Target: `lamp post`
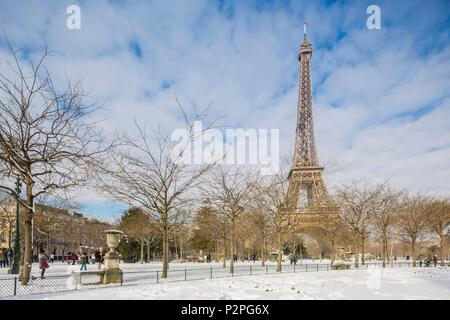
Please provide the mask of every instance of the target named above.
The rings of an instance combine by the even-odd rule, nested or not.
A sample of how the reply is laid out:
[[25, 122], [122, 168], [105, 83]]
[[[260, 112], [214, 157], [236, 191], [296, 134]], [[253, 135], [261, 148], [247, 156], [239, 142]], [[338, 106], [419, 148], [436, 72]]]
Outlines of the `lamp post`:
[[14, 252], [14, 258], [12, 267], [11, 272], [11, 274], [17, 274], [19, 273], [20, 265], [19, 267], [20, 259], [20, 231], [19, 210], [19, 203], [18, 198], [20, 197], [21, 189], [22, 184], [21, 183], [19, 178], [17, 178], [16, 185], [16, 197], [17, 195], [16, 204], [16, 226], [15, 231]]

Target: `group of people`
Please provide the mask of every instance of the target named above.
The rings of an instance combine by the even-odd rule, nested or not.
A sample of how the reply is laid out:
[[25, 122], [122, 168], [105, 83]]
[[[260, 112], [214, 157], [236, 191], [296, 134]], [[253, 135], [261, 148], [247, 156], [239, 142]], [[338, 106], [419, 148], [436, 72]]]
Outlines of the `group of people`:
[[419, 260], [419, 267], [422, 267], [424, 265], [426, 267], [430, 267], [432, 262], [433, 263], [435, 268], [436, 266], [437, 268], [438, 258], [435, 254], [432, 258], [430, 257], [424, 260], [423, 259], [420, 255]]
[[0, 268], [7, 268], [11, 266], [13, 262], [14, 256], [14, 252], [12, 248], [7, 248], [9, 249], [4, 248], [0, 248]]
[[[87, 270], [88, 263], [97, 264], [98, 270], [100, 270], [101, 266], [104, 262], [105, 251], [101, 248], [98, 248], [90, 257], [87, 253], [83, 251], [78, 253], [72, 252], [65, 256], [65, 261], [69, 264], [75, 265], [77, 260], [80, 262], [81, 266], [80, 271]], [[49, 257], [44, 249], [40, 249], [38, 256], [39, 264], [39, 268], [41, 271], [41, 279], [44, 279], [45, 272], [49, 267], [49, 262], [53, 263], [55, 255], [52, 253]]]
[[95, 252], [90, 255], [84, 251], [81, 251], [77, 253], [75, 252], [69, 252], [69, 254], [65, 256], [65, 259], [66, 263], [70, 264], [75, 265], [77, 260], [82, 265], [82, 269], [80, 270], [86, 270], [87, 266], [87, 264], [97, 264], [99, 269], [101, 268], [101, 265], [104, 261], [105, 252], [101, 246], [99, 249], [95, 250]]

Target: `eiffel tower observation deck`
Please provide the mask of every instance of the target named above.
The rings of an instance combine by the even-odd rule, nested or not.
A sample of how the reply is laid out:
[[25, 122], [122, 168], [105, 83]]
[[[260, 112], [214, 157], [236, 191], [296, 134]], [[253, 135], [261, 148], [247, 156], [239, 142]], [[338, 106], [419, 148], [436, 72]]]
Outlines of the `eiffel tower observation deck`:
[[287, 207], [287, 213], [300, 215], [300, 220], [305, 222], [315, 220], [324, 214], [337, 214], [337, 209], [330, 196], [322, 176], [324, 168], [319, 163], [316, 146], [314, 131], [312, 101], [312, 89], [311, 73], [312, 45], [307, 38], [306, 22], [304, 25], [304, 38], [300, 48], [298, 58], [300, 66], [300, 75], [298, 99], [297, 114], [296, 136], [293, 162], [288, 177], [289, 183]]

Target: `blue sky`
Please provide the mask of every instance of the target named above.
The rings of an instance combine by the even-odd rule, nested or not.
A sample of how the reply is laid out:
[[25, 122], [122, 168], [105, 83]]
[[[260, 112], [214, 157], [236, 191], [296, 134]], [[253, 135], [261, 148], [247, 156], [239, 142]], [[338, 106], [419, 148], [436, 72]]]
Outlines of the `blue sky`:
[[[450, 194], [450, 166], [450, 5], [447, 1], [158, 1], [13, 1], [0, 0], [0, 25], [15, 47], [27, 47], [23, 59], [35, 57], [45, 42], [54, 53], [47, 66], [58, 77], [84, 78], [84, 87], [101, 101], [105, 101], [110, 113], [99, 116], [107, 119], [102, 124], [107, 132], [130, 128], [135, 117], [153, 126], [161, 124], [169, 130], [180, 127], [182, 120], [172, 97], [178, 96], [187, 110], [201, 109], [213, 102], [209, 117], [226, 116], [225, 123], [233, 127], [280, 129], [280, 149], [289, 154], [294, 142], [298, 79], [297, 51], [303, 36], [303, 21], [308, 22], [308, 37], [313, 45], [313, 103], [319, 158], [329, 169], [326, 178], [331, 187], [354, 180], [389, 180], [396, 186], [424, 192]], [[106, 202], [94, 192], [80, 191], [79, 198], [85, 212], [102, 217], [117, 217], [123, 207]], [[67, 30], [66, 25], [66, 7], [72, 3], [81, 7], [81, 30]], [[370, 30], [366, 28], [367, 8], [371, 3], [381, 7], [381, 30]], [[4, 43], [0, 42], [0, 62], [7, 60]]]

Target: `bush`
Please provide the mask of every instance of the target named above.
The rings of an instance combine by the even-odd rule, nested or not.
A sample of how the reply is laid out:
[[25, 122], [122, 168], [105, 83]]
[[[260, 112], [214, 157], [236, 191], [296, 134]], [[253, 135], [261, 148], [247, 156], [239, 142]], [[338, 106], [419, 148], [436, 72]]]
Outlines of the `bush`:
[[331, 266], [331, 269], [334, 270], [346, 270], [350, 269], [350, 264], [342, 263], [337, 263], [339, 264], [335, 264]]

